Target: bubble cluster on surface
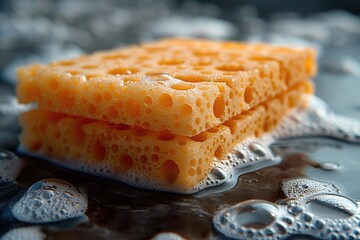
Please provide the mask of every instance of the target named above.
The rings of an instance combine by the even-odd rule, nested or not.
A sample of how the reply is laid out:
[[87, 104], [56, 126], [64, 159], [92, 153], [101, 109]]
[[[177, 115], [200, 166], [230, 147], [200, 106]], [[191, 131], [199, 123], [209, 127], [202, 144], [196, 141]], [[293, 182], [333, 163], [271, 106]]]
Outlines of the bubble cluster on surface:
[[247, 172], [252, 171], [275, 164], [279, 162], [279, 157], [274, 155], [268, 146], [269, 139], [263, 137], [261, 142], [254, 138], [248, 138], [247, 140], [237, 145], [233, 151], [227, 155], [227, 159], [219, 161], [215, 161], [206, 179], [198, 184], [194, 190], [196, 192], [202, 189], [220, 185], [228, 182], [227, 186], [226, 186], [222, 186], [221, 192], [225, 190], [224, 189], [229, 189], [235, 186], [238, 176]]
[[323, 182], [318, 180], [311, 179], [306, 177], [300, 177], [298, 178], [287, 179], [282, 182], [282, 184], [281, 189], [285, 195], [289, 198], [297, 198], [306, 196], [320, 192], [324, 193], [335, 194], [339, 193], [339, 189], [333, 184], [327, 182]]
[[[298, 188], [296, 195], [293, 191], [288, 191], [284, 192], [288, 198], [277, 202], [277, 204], [263, 200], [249, 200], [224, 209], [215, 215], [213, 222], [215, 229], [224, 235], [230, 238], [243, 239], [286, 239], [291, 236], [309, 236], [321, 239], [358, 239], [360, 231], [360, 203], [338, 194], [333, 193], [336, 188], [334, 185], [308, 178], [287, 179], [283, 185], [293, 189]], [[307, 188], [299, 187], [300, 181], [306, 184], [313, 189], [310, 193]], [[320, 186], [320, 188], [315, 188], [315, 186]]]
[[33, 184], [26, 192], [12, 207], [12, 213], [17, 220], [30, 223], [46, 223], [55, 222], [78, 217], [83, 215], [86, 211], [88, 206], [87, 199], [87, 195], [79, 190], [71, 184], [65, 181], [58, 179], [44, 179]]
[[2, 149], [0, 149], [0, 183], [2, 182], [6, 182], [15, 181], [16, 177], [19, 175], [24, 165], [24, 163], [13, 153], [9, 151]]
[[175, 233], [169, 232], [165, 232], [157, 234], [152, 238], [150, 239], [152, 240], [183, 240], [184, 238], [179, 235]]
[[[280, 159], [277, 155], [272, 146], [276, 141], [289, 138], [314, 136], [321, 137], [330, 137], [345, 141], [356, 143], [360, 143], [360, 122], [352, 119], [336, 115], [332, 112], [324, 102], [315, 96], [307, 95], [303, 101], [309, 104], [303, 107], [299, 107], [290, 112], [275, 129], [259, 138], [249, 138], [237, 145], [233, 151], [228, 154], [227, 158], [220, 161], [215, 161], [207, 179], [202, 182], [196, 187], [195, 191], [210, 187], [216, 186], [234, 180], [235, 182], [239, 175], [247, 172], [246, 169], [251, 166], [265, 167], [275, 163]], [[304, 187], [307, 192], [311, 193], [320, 187], [320, 189], [331, 189], [331, 192], [337, 193], [336, 187], [327, 183], [311, 188], [313, 185], [310, 180], [306, 180], [310, 187], [308, 188], [299, 184], [300, 187]], [[336, 170], [340, 166], [335, 163], [320, 163], [319, 167], [324, 170]], [[292, 191], [293, 194], [297, 194], [302, 189], [293, 188], [289, 188], [288, 191]], [[236, 186], [233, 182], [229, 187]], [[289, 186], [295, 184], [290, 181]]]
[[356, 120], [334, 114], [323, 101], [315, 96], [307, 96], [307, 100], [309, 103], [307, 108], [303, 109], [296, 109], [286, 118], [282, 122], [275, 130], [272, 134], [275, 139], [281, 139], [288, 138], [309, 136], [326, 137], [330, 137], [345, 141], [356, 143], [360, 143], [360, 122]]
[[1, 239], [2, 240], [18, 240], [22, 239], [35, 240], [44, 240], [46, 237], [46, 235], [42, 232], [40, 227], [23, 227], [19, 228], [16, 228], [12, 229], [4, 234]]

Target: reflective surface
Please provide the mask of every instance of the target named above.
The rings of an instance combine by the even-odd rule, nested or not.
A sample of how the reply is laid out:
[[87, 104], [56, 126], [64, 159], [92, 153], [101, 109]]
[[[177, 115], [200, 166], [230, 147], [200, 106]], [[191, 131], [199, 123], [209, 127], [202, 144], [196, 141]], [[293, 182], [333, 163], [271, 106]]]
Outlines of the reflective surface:
[[[239, 176], [236, 186], [228, 191], [201, 195], [180, 195], [139, 190], [114, 181], [88, 176], [24, 156], [9, 163], [8, 155], [0, 155], [1, 166], [7, 165], [7, 171], [1, 172], [0, 195], [0, 234], [6, 239], [15, 239], [19, 236], [31, 236], [35, 239], [51, 238], [56, 239], [84, 238], [89, 239], [149, 239], [158, 234], [166, 232], [175, 239], [179, 236], [188, 239], [224, 239], [224, 235], [213, 228], [213, 218], [216, 213], [241, 202], [254, 199], [267, 202], [257, 205], [246, 213], [256, 212], [255, 216], [262, 216], [263, 220], [258, 226], [254, 220], [242, 222], [245, 227], [261, 228], [273, 224], [278, 216], [274, 202], [282, 208], [288, 203], [283, 200], [288, 193], [281, 190], [281, 184], [295, 177], [307, 177], [327, 183], [326, 189], [332, 189], [329, 194], [340, 194], [342, 197], [309, 198], [289, 209], [295, 214], [304, 210], [309, 214], [301, 217], [317, 229], [325, 229], [327, 225], [320, 217], [348, 218], [354, 215], [356, 201], [360, 199], [359, 180], [360, 145], [329, 139], [303, 138], [277, 142], [276, 147], [283, 160], [278, 164]], [[111, 8], [111, 4], [100, 9], [99, 13], [107, 15], [108, 19], [96, 19], [96, 15], [91, 15], [93, 8], [85, 8], [72, 1], [63, 1], [58, 9], [67, 9], [61, 12], [59, 19], [67, 18], [64, 24], [48, 16], [53, 14], [52, 10], [42, 19], [34, 18], [34, 5], [19, 6], [15, 15], [0, 13], [1, 30], [9, 32], [1, 37], [9, 39], [0, 50], [2, 79], [7, 81], [0, 82], [0, 147], [15, 152], [18, 144], [17, 138], [20, 130], [17, 121], [17, 113], [27, 108], [17, 105], [14, 96], [14, 68], [18, 65], [35, 60], [46, 61], [53, 58], [66, 57], [101, 48], [108, 48], [125, 43], [155, 38], [172, 34], [165, 25], [168, 15], [177, 15], [177, 26], [183, 26], [189, 16], [177, 12], [165, 1], [156, 5], [137, 7]], [[194, 26], [188, 34], [219, 38], [230, 38], [314, 46], [319, 49], [319, 76], [315, 79], [318, 95], [338, 114], [360, 120], [360, 102], [359, 98], [360, 84], [360, 47], [359, 18], [342, 12], [317, 14], [304, 19], [295, 16], [279, 15], [267, 22], [259, 18], [253, 8], [238, 7], [236, 16], [229, 22], [219, 22], [216, 7], [201, 8], [196, 3], [192, 8], [215, 21], [197, 21], [204, 31], [199, 33]], [[75, 214], [65, 218], [46, 218], [46, 223], [35, 224], [17, 215], [22, 209], [23, 197], [36, 185], [49, 178], [66, 181], [76, 193], [80, 208], [66, 208]], [[272, 236], [277, 232], [285, 235], [294, 231], [287, 224], [290, 220], [284, 218], [281, 224], [264, 233]], [[146, 13], [149, 21], [134, 21], [135, 17], [144, 13], [146, 8], [154, 10], [152, 14]], [[49, 40], [47, 32], [41, 32], [47, 25], [53, 27], [55, 41]], [[219, 180], [225, 176], [219, 168], [211, 173]], [[53, 196], [46, 188], [40, 195], [46, 198]], [[348, 211], [328, 204], [340, 202], [340, 206], [347, 206]], [[17, 41], [26, 34], [26, 43]], [[57, 36], [60, 28], [67, 34]], [[74, 30], [69, 25], [77, 21]], [[91, 35], [88, 42], [81, 40]], [[27, 22], [36, 29], [27, 28]], [[126, 32], [127, 38], [118, 37]], [[300, 185], [306, 190], [310, 185]], [[158, 16], [166, 19], [158, 22]], [[80, 30], [78, 36], [71, 33], [75, 32]], [[43, 207], [34, 201], [34, 206]], [[210, 29], [217, 29], [216, 33]], [[265, 211], [260, 210], [265, 206]]]

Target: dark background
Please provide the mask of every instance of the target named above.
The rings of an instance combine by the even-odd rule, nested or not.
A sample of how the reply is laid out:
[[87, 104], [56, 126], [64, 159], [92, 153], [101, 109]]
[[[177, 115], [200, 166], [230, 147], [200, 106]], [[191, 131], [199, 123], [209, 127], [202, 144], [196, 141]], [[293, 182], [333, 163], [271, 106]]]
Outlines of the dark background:
[[[67, 58], [101, 49], [108, 49], [132, 43], [147, 41], [169, 36], [187, 36], [217, 39], [249, 41], [259, 41], [301, 47], [305, 46], [317, 48], [319, 57], [319, 74], [315, 79], [317, 95], [324, 100], [336, 113], [360, 120], [360, 0], [332, 1], [321, 0], [283, 1], [255, 0], [241, 1], [219, 1], [125, 0], [121, 1], [109, 0], [105, 1], [87, 0], [78, 1], [70, 0], [55, 1], [49, 0], [0, 0], [0, 147], [16, 152], [20, 127], [17, 123], [19, 113], [27, 110], [27, 106], [17, 104], [15, 93], [15, 72], [17, 67], [37, 62], [45, 64], [50, 61]], [[212, 213], [209, 209], [222, 205], [232, 205], [239, 201], [255, 198], [273, 200], [279, 193], [277, 179], [268, 169], [263, 169], [266, 174], [250, 173], [239, 178], [239, 189], [203, 198], [154, 193], [131, 188], [121, 184], [75, 173], [36, 160], [23, 173], [21, 178], [17, 180], [27, 188], [40, 179], [51, 177], [64, 179], [77, 186], [85, 183], [89, 193], [89, 221], [83, 224], [73, 223], [58, 231], [48, 231], [46, 226], [42, 226], [49, 239], [149, 239], [157, 233], [164, 231], [173, 231], [189, 239], [201, 239], [214, 234], [211, 223]], [[359, 182], [359, 161], [360, 150], [358, 145], [341, 143], [340, 147], [321, 148], [322, 151], [307, 153], [309, 158], [317, 162], [338, 162], [342, 167], [337, 171], [321, 171], [308, 166], [305, 174], [304, 160], [298, 159], [279, 165], [277, 173], [287, 176], [305, 175], [341, 185], [352, 199], [360, 199]], [[0, 215], [0, 227], [10, 228], [11, 222], [4, 222]], [[269, 192], [269, 184], [275, 189]], [[7, 200], [4, 196], [1, 201]]]
[[[68, 58], [81, 54], [103, 49], [109, 49], [128, 44], [142, 42], [170, 36], [204, 37], [208, 38], [271, 42], [290, 45], [299, 40], [316, 47], [347, 42], [343, 40], [344, 30], [353, 34], [359, 34], [360, 28], [360, 21], [357, 17], [360, 13], [360, 0], [321, 0], [315, 1], [309, 0], [295, 1], [241, 0], [208, 0], [191, 1], [161, 0], [106, 0], [102, 1], [90, 0], [1, 0], [0, 4], [0, 80], [15, 84], [15, 69], [19, 66], [35, 62], [46, 63], [52, 60]], [[291, 37], [291, 39], [279, 41], [279, 35], [274, 37], [274, 33]], [[296, 22], [292, 25], [287, 22]]]

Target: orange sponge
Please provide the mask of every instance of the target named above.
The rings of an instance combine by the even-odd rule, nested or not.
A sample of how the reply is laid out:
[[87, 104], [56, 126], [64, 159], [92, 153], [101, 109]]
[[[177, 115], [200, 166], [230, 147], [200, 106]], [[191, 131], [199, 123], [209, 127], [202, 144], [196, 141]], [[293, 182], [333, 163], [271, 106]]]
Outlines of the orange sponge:
[[308, 79], [316, 73], [315, 54], [311, 49], [296, 49], [259, 44], [250, 44], [188, 39], [169, 39], [161, 41], [83, 56], [65, 61], [54, 62], [46, 66], [32, 65], [19, 69], [17, 95], [21, 103], [37, 102], [39, 108], [75, 116], [140, 127], [156, 131], [167, 130], [174, 134], [186, 136], [193, 136], [212, 128], [290, 89], [300, 82]]
[[122, 124], [114, 124], [107, 122], [38, 109], [23, 113], [20, 118], [20, 122], [23, 128], [23, 132], [21, 136], [21, 143], [28, 151], [39, 154], [45, 157], [54, 159], [61, 164], [91, 173], [122, 180], [130, 184], [147, 188], [186, 193], [192, 192], [198, 183], [206, 178], [214, 161], [219, 161], [226, 158], [227, 154], [234, 148], [236, 144], [244, 140], [248, 137], [259, 136], [275, 127], [278, 123], [295, 104], [300, 101], [301, 96], [311, 88], [307, 81], [299, 83], [285, 93], [278, 95], [272, 99], [226, 121], [222, 124], [202, 132], [197, 135], [191, 137], [173, 134], [169, 131], [153, 131], [139, 127]]

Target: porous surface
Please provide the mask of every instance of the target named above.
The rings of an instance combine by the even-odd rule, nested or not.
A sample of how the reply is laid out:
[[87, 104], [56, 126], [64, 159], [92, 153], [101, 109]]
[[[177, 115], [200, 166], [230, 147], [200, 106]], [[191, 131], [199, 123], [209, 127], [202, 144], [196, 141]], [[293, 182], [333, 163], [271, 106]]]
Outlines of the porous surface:
[[177, 192], [190, 193], [199, 182], [206, 178], [213, 161], [219, 161], [226, 158], [227, 154], [232, 151], [235, 145], [248, 137], [258, 137], [274, 128], [290, 109], [298, 105], [303, 94], [308, 93], [313, 87], [308, 81], [302, 81], [284, 93], [276, 96], [261, 104], [226, 121], [222, 124], [191, 137], [172, 134], [169, 130], [154, 131], [139, 127], [122, 124], [117, 124], [81, 117], [77, 117], [62, 113], [53, 112], [43, 109], [37, 109], [26, 112], [21, 115], [20, 120], [23, 130], [21, 137], [21, 144], [28, 151], [53, 160], [60, 164], [81, 170], [89, 173], [118, 179], [138, 187]]
[[[231, 42], [219, 42], [203, 40], [177, 39], [170, 39], [162, 41], [93, 54], [64, 61], [54, 62], [46, 66], [40, 65], [32, 65], [19, 69], [18, 76], [17, 96], [21, 103], [36, 102], [41, 109], [119, 124], [124, 124], [157, 131], [167, 130], [176, 135], [194, 136], [221, 124], [230, 119], [292, 88], [300, 82], [310, 78], [316, 73], [315, 56], [311, 49], [297, 49], [260, 44], [247, 44]], [[165, 73], [170, 76], [158, 74]]]

